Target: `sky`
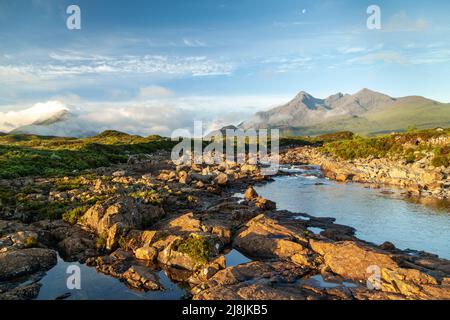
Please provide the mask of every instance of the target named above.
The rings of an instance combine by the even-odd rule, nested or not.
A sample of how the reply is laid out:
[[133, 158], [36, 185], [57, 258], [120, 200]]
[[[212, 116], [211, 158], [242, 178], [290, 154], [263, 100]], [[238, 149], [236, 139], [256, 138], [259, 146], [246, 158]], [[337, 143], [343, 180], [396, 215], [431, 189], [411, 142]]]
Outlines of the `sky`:
[[[67, 109], [97, 123], [103, 128], [126, 129], [131, 132], [146, 135], [153, 133], [168, 135], [174, 129], [193, 126], [193, 120], [203, 120], [206, 128], [211, 130], [230, 123], [237, 124], [256, 112], [287, 102], [301, 90], [320, 98], [339, 92], [354, 93], [365, 87], [394, 96], [420, 95], [443, 102], [450, 102], [450, 2], [446, 0], [427, 1], [381, 0], [318, 0], [312, 1], [292, 0], [166, 0], [162, 1], [134, 0], [0, 0], [0, 131], [6, 131], [35, 120], [58, 107]], [[67, 7], [73, 3], [81, 8], [81, 30], [70, 30], [66, 27]], [[381, 8], [381, 30], [368, 30], [366, 22], [369, 16], [365, 10], [374, 3]]]

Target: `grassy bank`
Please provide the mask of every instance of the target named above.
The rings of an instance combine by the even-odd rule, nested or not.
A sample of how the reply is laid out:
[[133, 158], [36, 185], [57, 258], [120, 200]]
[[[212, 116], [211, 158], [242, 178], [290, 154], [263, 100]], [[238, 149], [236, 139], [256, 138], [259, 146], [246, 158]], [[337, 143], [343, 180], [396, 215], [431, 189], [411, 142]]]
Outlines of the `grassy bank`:
[[434, 138], [450, 136], [450, 129], [438, 130], [432, 128], [427, 130], [415, 130], [406, 133], [386, 135], [370, 138], [364, 138], [359, 136], [355, 136], [351, 139], [347, 139], [325, 143], [321, 148], [323, 152], [341, 159], [351, 160], [361, 158], [383, 158], [387, 157], [404, 158], [407, 162], [412, 163], [421, 159], [428, 153], [432, 152], [434, 156], [432, 164], [436, 166], [449, 166], [450, 162], [450, 145], [446, 144], [440, 145], [432, 144], [431, 141]]

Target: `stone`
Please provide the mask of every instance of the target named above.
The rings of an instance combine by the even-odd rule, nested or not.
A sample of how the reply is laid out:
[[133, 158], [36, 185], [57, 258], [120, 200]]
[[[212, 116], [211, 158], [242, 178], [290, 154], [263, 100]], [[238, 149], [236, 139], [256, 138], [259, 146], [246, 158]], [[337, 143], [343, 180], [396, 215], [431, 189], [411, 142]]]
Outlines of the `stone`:
[[121, 177], [125, 176], [126, 173], [125, 170], [119, 170], [112, 173], [113, 178], [114, 177]]
[[106, 246], [108, 250], [113, 250], [117, 247], [119, 239], [128, 231], [134, 229], [141, 229], [165, 216], [164, 210], [160, 207], [149, 204], [144, 204], [140, 201], [131, 197], [113, 197], [103, 203], [94, 205], [78, 220], [78, 224], [85, 228], [95, 232], [100, 236], [106, 236]]
[[255, 203], [256, 207], [257, 207], [264, 210], [276, 210], [276, 203], [270, 200], [266, 199], [262, 197], [258, 197], [257, 199], [256, 197]]
[[308, 258], [309, 255], [313, 256], [313, 252], [309, 250], [307, 240], [296, 234], [272, 219], [268, 218], [263, 215], [259, 215], [248, 222], [244, 228], [240, 229], [234, 240], [233, 245], [241, 251], [246, 254], [264, 259], [270, 259], [275, 258], [287, 260], [291, 260], [295, 262], [310, 265], [314, 258]]
[[143, 260], [152, 261], [156, 260], [158, 253], [158, 252], [155, 248], [151, 247], [140, 247], [142, 248], [138, 248], [135, 252], [135, 257], [138, 259]]
[[159, 277], [153, 272], [149, 269], [143, 266], [133, 265], [121, 276], [127, 283], [133, 287], [142, 289], [151, 290], [164, 290], [164, 288], [159, 281]]
[[257, 192], [256, 192], [252, 186], [249, 186], [246, 190], [244, 194], [244, 197], [246, 201], [250, 201], [258, 197], [259, 196]]
[[19, 231], [17, 232], [8, 236], [9, 238], [12, 242], [12, 246], [19, 248], [28, 248], [36, 246], [38, 241], [38, 235], [36, 232], [30, 231]]
[[204, 175], [196, 172], [194, 172], [191, 174], [191, 178], [194, 180], [201, 181], [202, 183], [209, 184], [211, 182], [212, 176], [208, 175]]
[[390, 255], [383, 251], [374, 249], [354, 241], [330, 242], [311, 239], [310, 241], [310, 245], [313, 250], [323, 256], [325, 264], [335, 273], [339, 275], [353, 280], [366, 281], [370, 275], [370, 274], [367, 270], [369, 266], [377, 266], [380, 268], [388, 268], [393, 269], [398, 267], [398, 265]]
[[55, 265], [57, 261], [57, 256], [54, 250], [38, 248], [30, 248], [19, 250], [9, 251], [0, 253], [0, 280], [10, 279], [34, 273], [38, 271], [46, 271]]
[[229, 180], [229, 178], [227, 174], [221, 172], [215, 177], [214, 181], [217, 185], [222, 186], [224, 186], [228, 184]]

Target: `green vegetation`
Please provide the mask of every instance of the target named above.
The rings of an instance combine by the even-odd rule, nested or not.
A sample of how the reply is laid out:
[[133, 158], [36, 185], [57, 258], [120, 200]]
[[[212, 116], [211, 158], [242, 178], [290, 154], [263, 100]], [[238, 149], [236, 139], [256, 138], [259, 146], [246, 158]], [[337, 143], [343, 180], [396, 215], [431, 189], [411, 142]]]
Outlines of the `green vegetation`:
[[31, 248], [36, 247], [38, 243], [37, 244], [37, 239], [32, 237], [27, 237], [29, 238], [25, 239], [24, 246], [26, 248]]
[[77, 207], [66, 212], [62, 215], [62, 219], [66, 222], [70, 223], [71, 224], [75, 224], [77, 223], [79, 218], [89, 209], [89, 206], [79, 206], [81, 207]]
[[434, 157], [432, 160], [432, 165], [436, 167], [445, 166], [443, 167], [448, 167], [450, 164], [450, 146], [445, 146], [447, 147], [440, 147], [435, 149], [434, 152]]
[[169, 150], [176, 144], [169, 139], [158, 136], [141, 137], [115, 131], [106, 131], [101, 134], [93, 137], [81, 139], [52, 137], [18, 134], [0, 136], [0, 178], [11, 179], [26, 176], [55, 176], [68, 175], [84, 170], [126, 162], [130, 154], [144, 154], [153, 152], [157, 150]]
[[359, 136], [355, 136], [351, 139], [342, 140], [325, 143], [321, 149], [325, 153], [342, 159], [351, 160], [361, 158], [369, 158], [367, 157], [380, 158], [389, 157], [402, 158], [408, 163], [412, 163], [422, 158], [426, 152], [434, 152], [434, 157], [431, 163], [435, 166], [448, 166], [450, 161], [450, 146], [442, 147], [437, 148], [429, 143], [430, 139], [442, 136], [450, 136], [450, 129], [441, 130], [429, 129], [420, 131], [415, 130], [411, 130], [407, 133], [386, 135], [372, 138], [363, 138]]
[[207, 238], [203, 236], [195, 234], [191, 234], [187, 239], [183, 240], [177, 240], [173, 243], [172, 248], [173, 250], [187, 254], [195, 263], [195, 267], [199, 267], [205, 264], [209, 260], [210, 254], [210, 244]]
[[145, 202], [143, 203], [148, 203], [157, 206], [162, 206], [164, 202], [164, 201], [160, 194], [159, 194], [154, 190], [145, 190], [143, 191], [137, 191], [130, 194], [130, 196], [136, 199], [141, 199]]
[[101, 233], [103, 234], [98, 235], [96, 241], [96, 245], [97, 249], [102, 250], [104, 250], [106, 248], [107, 240], [107, 234], [105, 233]]

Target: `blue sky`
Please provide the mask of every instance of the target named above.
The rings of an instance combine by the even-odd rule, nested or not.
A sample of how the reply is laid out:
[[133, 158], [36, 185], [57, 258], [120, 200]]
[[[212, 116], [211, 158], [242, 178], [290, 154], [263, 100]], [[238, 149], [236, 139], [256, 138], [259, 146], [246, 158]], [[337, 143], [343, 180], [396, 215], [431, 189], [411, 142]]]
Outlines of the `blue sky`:
[[[171, 115], [165, 120], [170, 122], [178, 112], [185, 112], [178, 122], [160, 124], [157, 117], [145, 120], [158, 122], [135, 132], [144, 133], [150, 130], [165, 132], [194, 119], [209, 121], [213, 126], [241, 121], [254, 112], [285, 102], [302, 89], [320, 98], [338, 92], [353, 93], [365, 87], [395, 96], [420, 95], [450, 103], [450, 2], [445, 0], [433, 1], [403, 1], [325, 0], [303, 1], [209, 0], [130, 1], [108, 0], [16, 0], [12, 1], [0, 0], [0, 116], [12, 123], [19, 115], [11, 113], [51, 101], [58, 101], [72, 109], [94, 114], [120, 110], [125, 117], [132, 111]], [[66, 7], [75, 3], [81, 7], [82, 30], [66, 29]], [[380, 5], [382, 17], [382, 30], [368, 30], [366, 8], [372, 4]]]

